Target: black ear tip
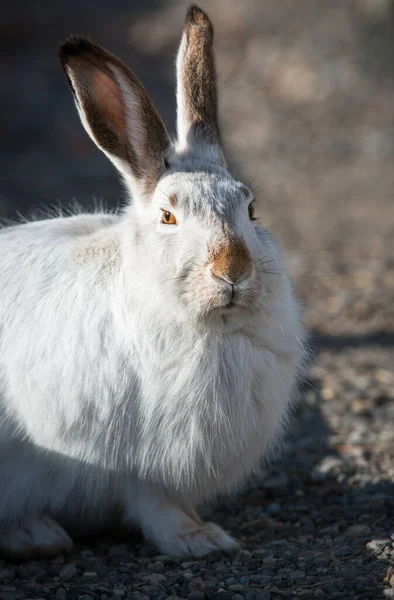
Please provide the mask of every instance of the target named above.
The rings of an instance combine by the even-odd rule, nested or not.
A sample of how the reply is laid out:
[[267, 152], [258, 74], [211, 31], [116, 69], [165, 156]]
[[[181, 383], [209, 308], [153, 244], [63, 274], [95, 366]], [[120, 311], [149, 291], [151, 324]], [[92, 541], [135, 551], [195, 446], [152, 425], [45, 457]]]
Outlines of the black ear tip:
[[186, 16], [186, 24], [206, 25], [210, 25], [210, 21], [206, 13], [196, 5], [191, 5], [187, 11]]
[[74, 56], [92, 49], [92, 44], [89, 39], [79, 36], [74, 35], [70, 35], [63, 43], [61, 43], [58, 49], [58, 54], [61, 60], [64, 61], [70, 56]]

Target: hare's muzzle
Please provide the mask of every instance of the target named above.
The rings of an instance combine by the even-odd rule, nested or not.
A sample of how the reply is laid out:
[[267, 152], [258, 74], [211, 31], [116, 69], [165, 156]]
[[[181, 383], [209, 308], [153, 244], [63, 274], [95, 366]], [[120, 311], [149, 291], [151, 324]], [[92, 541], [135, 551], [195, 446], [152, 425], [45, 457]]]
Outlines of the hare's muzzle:
[[253, 265], [249, 252], [243, 241], [238, 238], [234, 237], [225, 241], [221, 244], [211, 250], [210, 270], [213, 277], [222, 282], [235, 286], [248, 278], [252, 271]]

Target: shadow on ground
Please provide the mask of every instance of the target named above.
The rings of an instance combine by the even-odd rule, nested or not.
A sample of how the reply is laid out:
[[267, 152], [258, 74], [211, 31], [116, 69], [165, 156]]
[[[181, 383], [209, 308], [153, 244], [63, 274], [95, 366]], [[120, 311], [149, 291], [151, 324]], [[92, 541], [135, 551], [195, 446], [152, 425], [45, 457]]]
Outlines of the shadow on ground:
[[[273, 597], [315, 598], [369, 598], [373, 600], [384, 597], [383, 592], [392, 573], [391, 547], [394, 537], [394, 484], [392, 480], [382, 477], [363, 483], [355, 476], [360, 470], [360, 464], [372, 458], [356, 444], [340, 444], [322, 412], [322, 403], [319, 386], [311, 380], [309, 390], [305, 390], [306, 400], [299, 405], [297, 412], [297, 424], [290, 438], [282, 461], [275, 465], [265, 480], [235, 501], [223, 501], [220, 510], [215, 511], [215, 517], [223, 526], [234, 530], [252, 554], [245, 557], [245, 563], [256, 562], [253, 551], [262, 547], [266, 553], [262, 564], [255, 569], [261, 577], [260, 584], [266, 585]], [[330, 348], [343, 347], [343, 339], [331, 340]]]

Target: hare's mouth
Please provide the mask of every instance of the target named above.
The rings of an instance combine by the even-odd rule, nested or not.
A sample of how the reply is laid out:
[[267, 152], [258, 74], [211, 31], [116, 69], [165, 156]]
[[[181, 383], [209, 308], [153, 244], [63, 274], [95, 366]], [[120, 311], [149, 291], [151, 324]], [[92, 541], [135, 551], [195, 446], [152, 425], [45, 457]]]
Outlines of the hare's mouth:
[[191, 280], [186, 288], [187, 290], [183, 297], [191, 310], [200, 319], [210, 318], [214, 316], [227, 316], [233, 318], [239, 316], [244, 318], [249, 312], [254, 312], [260, 291], [259, 281], [256, 277], [247, 284], [242, 286], [232, 285], [218, 285], [210, 280], [204, 274], [200, 278]]
[[238, 301], [237, 295], [232, 295], [229, 300], [218, 305], [213, 309], [213, 312], [224, 314], [231, 314], [248, 310], [248, 306], [243, 303], [242, 301]]

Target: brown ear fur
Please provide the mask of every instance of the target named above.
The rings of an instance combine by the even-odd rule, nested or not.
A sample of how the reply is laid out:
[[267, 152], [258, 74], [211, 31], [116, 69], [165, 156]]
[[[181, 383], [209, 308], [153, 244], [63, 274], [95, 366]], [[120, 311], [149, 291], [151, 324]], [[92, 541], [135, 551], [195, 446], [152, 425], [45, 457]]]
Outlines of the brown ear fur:
[[181, 57], [182, 65], [179, 82], [183, 89], [185, 118], [187, 119], [190, 128], [196, 141], [204, 141], [210, 144], [220, 144], [220, 139], [218, 121], [216, 75], [213, 50], [213, 27], [207, 15], [196, 6], [191, 6], [187, 13], [183, 40], [181, 49], [183, 53]]
[[136, 180], [146, 182], [145, 188], [154, 187], [165, 168], [165, 155], [170, 143], [167, 131], [151, 99], [140, 81], [120, 60], [86, 38], [71, 36], [59, 47], [59, 56], [86, 129], [99, 147], [110, 156], [120, 160], [127, 164]]

